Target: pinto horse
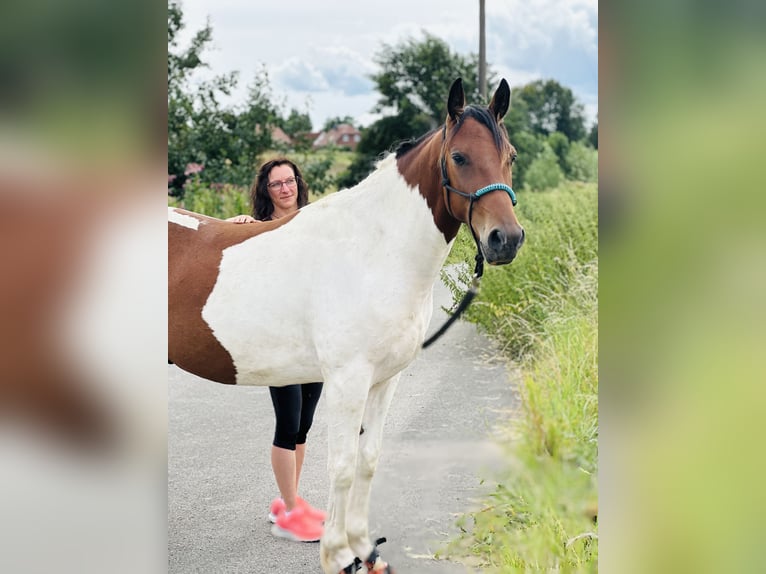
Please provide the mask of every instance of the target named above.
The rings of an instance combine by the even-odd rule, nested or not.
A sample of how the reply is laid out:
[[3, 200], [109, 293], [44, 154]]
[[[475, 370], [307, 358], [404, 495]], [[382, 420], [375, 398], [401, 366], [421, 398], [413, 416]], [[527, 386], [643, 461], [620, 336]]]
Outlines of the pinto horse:
[[524, 241], [524, 231], [514, 215], [511, 166], [515, 153], [502, 122], [511, 98], [507, 82], [502, 80], [488, 107], [466, 106], [461, 79], [456, 80], [450, 90], [445, 124], [380, 161], [375, 171], [355, 187], [327, 197], [277, 221], [238, 225], [178, 209], [169, 209], [169, 359], [184, 370], [220, 383], [277, 386], [323, 380], [328, 421], [329, 510], [320, 547], [321, 566], [326, 574], [348, 574], [356, 571], [355, 562], [365, 561], [368, 572], [394, 572], [381, 558], [368, 533], [369, 496], [381, 446], [383, 425], [400, 374], [418, 355], [431, 317], [433, 287], [461, 224], [467, 224], [488, 264], [510, 264]]

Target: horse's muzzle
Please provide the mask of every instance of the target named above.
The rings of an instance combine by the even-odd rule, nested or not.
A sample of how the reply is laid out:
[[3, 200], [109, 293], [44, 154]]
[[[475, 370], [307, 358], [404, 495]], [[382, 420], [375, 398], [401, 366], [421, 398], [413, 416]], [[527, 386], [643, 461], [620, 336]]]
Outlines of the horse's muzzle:
[[509, 232], [501, 228], [495, 228], [491, 230], [487, 237], [486, 241], [481, 242], [483, 254], [487, 263], [494, 265], [500, 265], [507, 264], [513, 261], [525, 240], [525, 232], [523, 228], [519, 226]]

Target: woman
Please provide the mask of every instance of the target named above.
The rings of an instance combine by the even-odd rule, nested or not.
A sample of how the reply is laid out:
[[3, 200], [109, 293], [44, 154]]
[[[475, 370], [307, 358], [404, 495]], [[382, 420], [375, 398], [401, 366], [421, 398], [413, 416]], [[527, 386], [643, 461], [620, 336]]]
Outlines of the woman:
[[[306, 439], [322, 389], [322, 382], [269, 388], [276, 417], [276, 428], [271, 453], [272, 467], [281, 496], [271, 503], [269, 518], [273, 524], [272, 531], [274, 535], [296, 541], [311, 542], [321, 539], [325, 512], [314, 508], [298, 496], [298, 486], [306, 449]], [[241, 215], [227, 219], [236, 223], [246, 223], [277, 219], [293, 213], [308, 203], [308, 189], [299, 169], [293, 162], [285, 158], [278, 158], [264, 163], [259, 170], [251, 190], [254, 217]]]

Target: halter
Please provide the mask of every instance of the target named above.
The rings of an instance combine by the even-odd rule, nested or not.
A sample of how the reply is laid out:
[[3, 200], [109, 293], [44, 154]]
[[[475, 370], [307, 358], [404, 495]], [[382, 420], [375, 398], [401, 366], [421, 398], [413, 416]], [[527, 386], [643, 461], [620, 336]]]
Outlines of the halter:
[[[457, 308], [441, 328], [423, 343], [422, 347], [426, 348], [436, 341], [468, 307], [473, 299], [477, 294], [483, 272], [484, 259], [481, 250], [480, 242], [472, 224], [472, 213], [474, 204], [480, 197], [493, 191], [500, 190], [505, 191], [511, 199], [513, 207], [517, 205], [516, 195], [510, 186], [502, 183], [493, 183], [479, 189], [471, 194], [458, 190], [450, 185], [446, 167], [446, 153], [441, 155], [440, 162], [442, 178], [442, 186], [445, 190], [446, 206], [448, 214], [457, 220], [451, 209], [450, 198], [450, 192], [461, 196], [469, 200], [468, 225], [476, 245], [477, 251], [475, 258], [475, 263], [474, 275], [471, 286], [464, 296]], [[443, 129], [443, 141], [446, 141], [446, 122]]]
[[[493, 191], [500, 190], [507, 192], [512, 202], [513, 207], [517, 205], [516, 195], [510, 186], [502, 183], [493, 183], [481, 188], [473, 193], [469, 194], [452, 187], [450, 184], [446, 166], [446, 153], [441, 155], [440, 162], [442, 181], [442, 185], [445, 191], [446, 205], [447, 210], [450, 216], [457, 220], [451, 209], [450, 196], [450, 192], [454, 193], [469, 200], [468, 225], [477, 247], [476, 264], [474, 272], [475, 279], [479, 279], [483, 274], [483, 265], [484, 259], [482, 254], [479, 240], [472, 225], [472, 214], [474, 203], [482, 196]], [[445, 122], [442, 131], [442, 142], [446, 141], [446, 132], [447, 126]]]

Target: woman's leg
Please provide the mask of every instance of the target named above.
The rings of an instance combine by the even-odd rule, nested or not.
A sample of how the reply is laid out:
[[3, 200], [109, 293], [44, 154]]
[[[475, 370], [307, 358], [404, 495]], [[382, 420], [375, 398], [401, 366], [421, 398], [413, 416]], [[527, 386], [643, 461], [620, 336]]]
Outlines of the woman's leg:
[[296, 491], [297, 491], [306, 450], [306, 445], [307, 435], [312, 425], [315, 412], [318, 402], [321, 396], [323, 385], [321, 382], [300, 385], [301, 389], [301, 399], [300, 422], [296, 440], [295, 460], [296, 464], [295, 471]]
[[296, 451], [297, 447], [296, 442], [300, 425], [300, 418], [302, 399], [300, 385], [291, 385], [283, 387], [270, 387], [270, 392], [275, 412], [276, 422], [275, 434], [271, 454], [271, 463], [277, 485], [287, 510], [290, 511], [296, 506], [298, 469]]

